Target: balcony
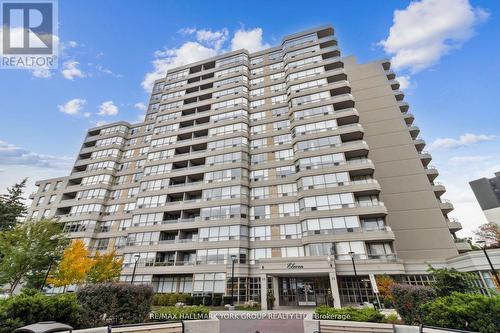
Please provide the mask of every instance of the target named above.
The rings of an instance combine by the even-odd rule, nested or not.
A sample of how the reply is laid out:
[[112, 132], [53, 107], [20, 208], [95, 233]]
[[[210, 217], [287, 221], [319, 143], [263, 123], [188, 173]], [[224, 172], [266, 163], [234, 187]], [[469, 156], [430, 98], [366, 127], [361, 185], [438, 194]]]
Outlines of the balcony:
[[438, 170], [433, 166], [428, 165], [425, 169], [430, 182], [434, 181], [434, 180], [439, 174]]
[[465, 239], [454, 239], [455, 244], [459, 253], [467, 252], [472, 250], [470, 243]]
[[450, 212], [454, 209], [453, 205], [449, 200], [445, 199], [440, 199], [439, 202], [440, 207], [444, 214], [448, 214]]
[[403, 91], [398, 89], [399, 90], [393, 90], [395, 97], [397, 101], [402, 101], [404, 99], [404, 95]]
[[420, 132], [420, 130], [418, 126], [412, 125], [413, 126], [408, 126], [409, 131], [412, 137], [412, 138], [416, 138]]
[[402, 113], [403, 112], [408, 112], [409, 108], [409, 104], [407, 102], [403, 101], [398, 101], [398, 105]]
[[426, 151], [423, 151], [419, 153], [419, 156], [421, 160], [424, 167], [425, 167], [429, 164], [432, 159], [432, 158], [431, 154]]
[[460, 222], [456, 218], [453, 218], [449, 219], [445, 219], [447, 220], [448, 228], [449, 228], [451, 232], [456, 232], [461, 230], [462, 228], [462, 226]]
[[410, 112], [406, 112], [402, 113], [402, 115], [404, 120], [407, 125], [407, 126], [411, 126], [413, 124], [414, 120], [414, 115]]
[[416, 148], [418, 152], [421, 152], [426, 145], [426, 141], [419, 137], [418, 137], [413, 140], [413, 141]]
[[445, 186], [441, 183], [437, 182], [434, 182], [430, 185], [432, 185], [433, 190], [438, 198], [443, 194], [447, 191], [446, 190]]

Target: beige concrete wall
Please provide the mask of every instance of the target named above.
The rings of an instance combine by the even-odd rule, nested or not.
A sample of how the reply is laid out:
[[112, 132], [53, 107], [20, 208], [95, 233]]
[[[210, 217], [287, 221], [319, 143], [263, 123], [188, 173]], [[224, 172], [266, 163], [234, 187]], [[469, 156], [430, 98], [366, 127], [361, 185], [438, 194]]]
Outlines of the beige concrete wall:
[[387, 223], [395, 233], [395, 249], [399, 257], [403, 259], [442, 259], [456, 255], [457, 251], [445, 219], [414, 144], [382, 65], [379, 61], [366, 64], [356, 64], [353, 57], [345, 58], [345, 67], [356, 103], [356, 108], [360, 115], [360, 123], [365, 131], [364, 139], [370, 148], [369, 157], [375, 164], [374, 178], [378, 180], [382, 189], [380, 197], [388, 209]]

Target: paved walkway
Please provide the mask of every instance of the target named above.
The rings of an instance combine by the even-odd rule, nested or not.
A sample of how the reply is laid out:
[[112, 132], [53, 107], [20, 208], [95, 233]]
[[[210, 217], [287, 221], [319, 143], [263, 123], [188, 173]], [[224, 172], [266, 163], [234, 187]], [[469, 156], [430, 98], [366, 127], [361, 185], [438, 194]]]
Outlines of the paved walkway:
[[309, 314], [313, 314], [313, 309], [284, 309], [282, 310], [244, 311], [226, 311], [222, 312], [212, 311], [211, 314], [217, 316], [220, 321], [220, 333], [304, 333], [303, 328], [303, 319]]

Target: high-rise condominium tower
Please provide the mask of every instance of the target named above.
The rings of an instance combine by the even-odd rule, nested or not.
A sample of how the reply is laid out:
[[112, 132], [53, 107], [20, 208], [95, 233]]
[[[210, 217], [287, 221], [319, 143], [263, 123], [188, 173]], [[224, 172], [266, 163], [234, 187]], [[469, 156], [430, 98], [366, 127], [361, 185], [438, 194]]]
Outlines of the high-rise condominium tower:
[[[70, 237], [84, 239], [92, 252], [115, 250], [125, 258], [121, 280], [152, 284], [157, 292], [183, 292], [210, 297], [217, 301], [234, 287], [235, 301], [258, 300], [265, 308], [268, 289], [273, 291], [278, 305], [313, 305], [327, 303], [339, 306], [373, 298], [370, 275], [388, 274], [408, 283], [427, 283], [427, 264], [450, 265], [450, 259], [460, 261], [469, 244], [453, 240], [461, 225], [447, 216], [454, 206], [440, 198], [446, 189], [434, 181], [438, 173], [429, 163], [432, 157], [423, 150], [425, 143], [418, 135], [419, 131], [387, 60], [358, 65], [353, 57], [342, 58], [332, 27], [327, 26], [287, 36], [280, 46], [253, 53], [239, 50], [170, 70], [166, 76], [155, 83], [144, 122], [133, 124], [120, 122], [89, 129], [70, 176], [38, 182], [39, 190], [32, 196], [31, 217], [57, 217]], [[488, 270], [470, 265], [469, 270]], [[354, 276], [353, 263], [359, 277]], [[231, 280], [232, 264], [235, 278]]]

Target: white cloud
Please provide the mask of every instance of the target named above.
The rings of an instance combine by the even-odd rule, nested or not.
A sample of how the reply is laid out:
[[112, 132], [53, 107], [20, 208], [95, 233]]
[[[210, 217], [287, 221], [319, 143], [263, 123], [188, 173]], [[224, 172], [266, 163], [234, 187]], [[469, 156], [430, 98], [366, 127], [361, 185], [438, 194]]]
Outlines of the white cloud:
[[135, 108], [141, 111], [146, 111], [147, 107], [144, 102], [134, 103], [134, 108]]
[[194, 42], [190, 41], [183, 44], [181, 47], [172, 49], [167, 49], [155, 52], [155, 58], [153, 62], [153, 71], [146, 74], [144, 79], [141, 84], [146, 91], [150, 92], [154, 84], [154, 81], [164, 77], [169, 69], [195, 62], [217, 55], [217, 49], [208, 47], [202, 45], [198, 42]]
[[70, 41], [67, 43], [68, 47], [74, 48], [78, 46], [78, 43], [75, 41]]
[[228, 29], [224, 28], [218, 31], [214, 31], [202, 29], [196, 31], [196, 37], [197, 41], [203, 44], [204, 42], [208, 46], [210, 46], [218, 50], [220, 49], [226, 40], [229, 34]]
[[37, 68], [32, 71], [32, 73], [33, 77], [40, 78], [48, 78], [52, 77], [52, 72], [47, 68]]
[[99, 107], [99, 110], [98, 115], [103, 116], [113, 116], [118, 114], [118, 107], [111, 101], [105, 101], [107, 102], [103, 102]]
[[88, 63], [88, 66], [94, 68], [100, 73], [111, 76], [115, 78], [121, 78], [124, 76], [121, 74], [115, 73], [109, 69], [105, 67], [100, 64]]
[[83, 99], [76, 98], [69, 101], [62, 105], [58, 105], [59, 111], [70, 115], [78, 115], [81, 110], [82, 110], [86, 103], [86, 101], [87, 100]]
[[89, 118], [91, 115], [91, 113], [89, 112], [87, 112], [82, 115], [86, 118]]
[[182, 34], [183, 35], [188, 35], [192, 34], [196, 32], [196, 28], [192, 28], [188, 27], [189, 28], [183, 28], [178, 31], [178, 33]]
[[61, 72], [64, 78], [68, 79], [69, 80], [74, 80], [74, 78], [82, 78], [86, 76], [87, 75], [78, 68], [79, 64], [79, 62], [75, 61], [65, 61], [63, 65], [63, 69]]
[[245, 49], [251, 52], [256, 52], [270, 47], [270, 45], [266, 43], [263, 43], [263, 30], [260, 28], [256, 28], [247, 30], [241, 29], [236, 31], [231, 41], [231, 50]]
[[442, 56], [459, 47], [474, 35], [474, 27], [489, 16], [488, 12], [478, 7], [473, 8], [467, 0], [424, 0], [420, 1], [413, 1], [404, 9], [395, 11], [388, 38], [379, 42], [387, 53], [392, 55], [391, 63], [395, 69], [408, 69], [412, 72], [417, 72], [438, 63]]
[[400, 88], [398, 89], [405, 90], [414, 88], [414, 85], [409, 75], [399, 75], [401, 76], [397, 76], [397, 80], [400, 84]]
[[496, 136], [492, 135], [466, 133], [467, 134], [461, 135], [458, 139], [450, 138], [439, 138], [432, 142], [430, 149], [452, 149], [469, 146], [482, 142], [495, 140]]
[[40, 167], [49, 168], [69, 167], [74, 160], [74, 158], [68, 157], [61, 157], [49, 155], [45, 155], [32, 152], [1, 140], [0, 141], [0, 166], [11, 165], [34, 166]]

